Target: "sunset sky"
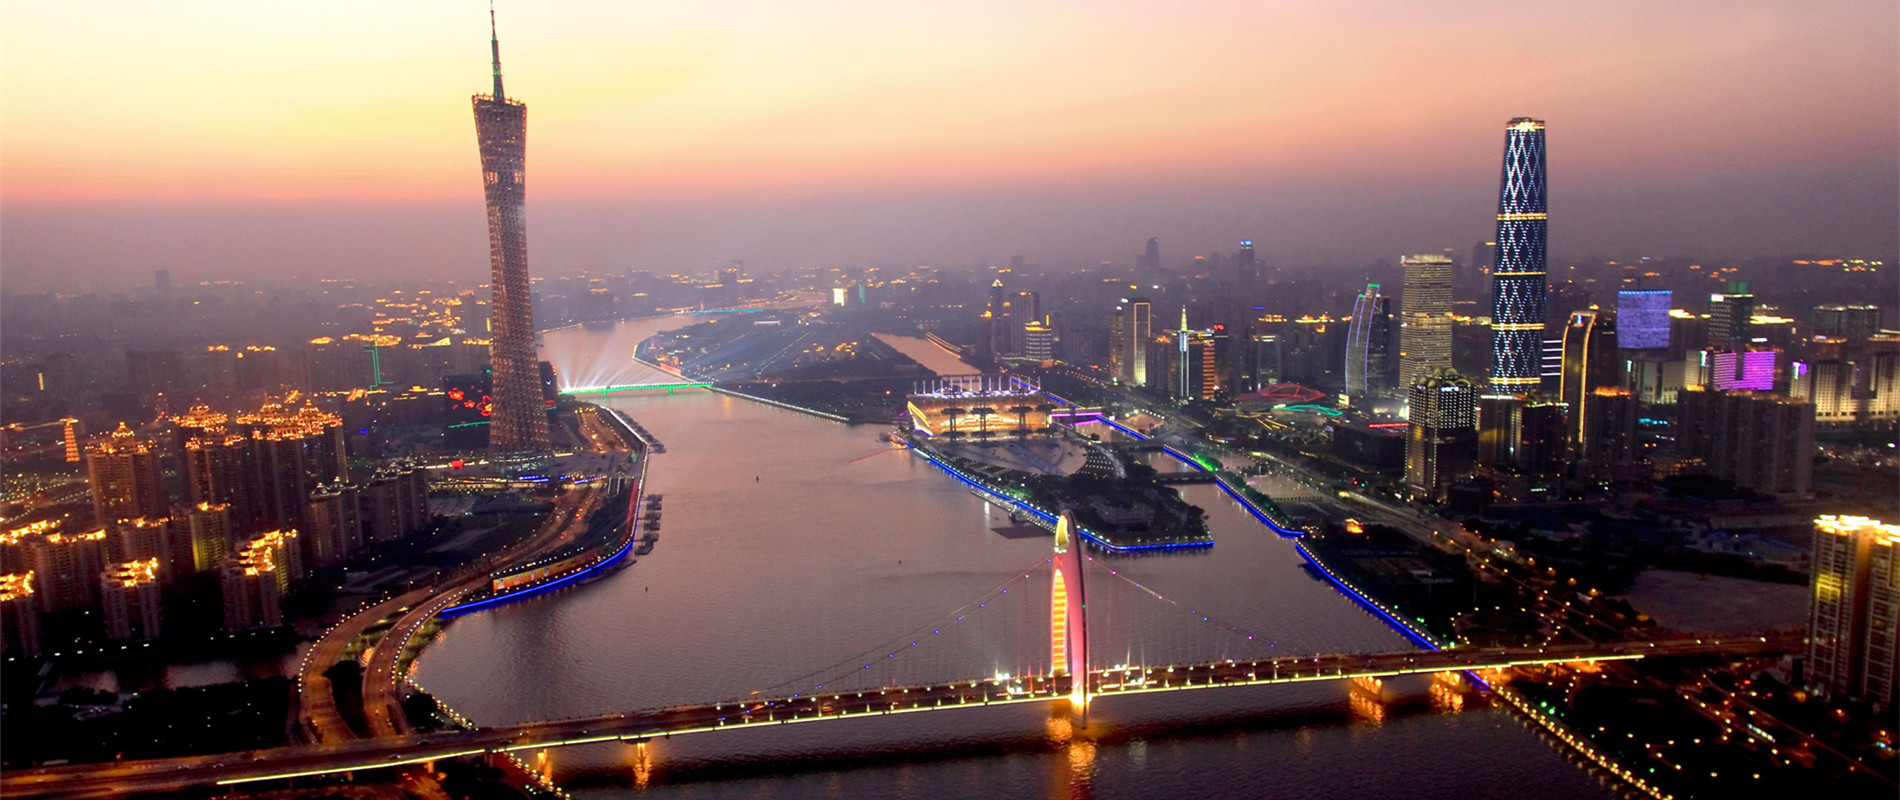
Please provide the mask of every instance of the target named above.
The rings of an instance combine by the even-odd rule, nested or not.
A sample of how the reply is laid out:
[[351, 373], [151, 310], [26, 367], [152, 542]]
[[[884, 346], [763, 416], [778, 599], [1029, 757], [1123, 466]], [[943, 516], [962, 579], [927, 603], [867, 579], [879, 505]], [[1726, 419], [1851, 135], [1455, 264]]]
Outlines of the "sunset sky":
[[[1351, 264], [1411, 251], [1467, 247], [1490, 232], [1505, 119], [1526, 114], [1548, 120], [1553, 257], [1747, 257], [1801, 252], [1892, 257], [1900, 233], [1900, 11], [1894, 2], [1058, 2], [503, 2], [498, 8], [507, 91], [529, 104], [529, 244], [534, 272], [702, 269], [732, 257], [764, 270], [815, 265], [1003, 262], [1016, 253], [1047, 263], [1131, 260], [1147, 236], [1161, 236], [1167, 264], [1253, 237], [1272, 261]], [[165, 267], [178, 279], [393, 274], [483, 281], [489, 261], [469, 95], [489, 88], [487, 5], [479, 2], [75, 2], [0, 3], [0, 253], [7, 289], [122, 290]]]

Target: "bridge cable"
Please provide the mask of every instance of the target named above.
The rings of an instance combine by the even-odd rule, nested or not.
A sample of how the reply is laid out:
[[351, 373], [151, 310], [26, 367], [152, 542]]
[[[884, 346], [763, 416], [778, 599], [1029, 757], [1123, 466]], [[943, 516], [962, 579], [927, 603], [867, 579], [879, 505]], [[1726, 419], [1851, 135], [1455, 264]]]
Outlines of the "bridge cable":
[[1099, 563], [1095, 557], [1085, 555], [1088, 561], [1095, 564], [1099, 569], [1147, 594], [1155, 599], [1186, 611], [1189, 615], [1243, 637], [1245, 641], [1264, 641], [1269, 649], [1277, 649], [1279, 644], [1276, 639], [1250, 630], [1194, 608], [1182, 606], [1180, 602], [1164, 595], [1110, 567], [1105, 563]]
[[854, 657], [831, 664], [753, 692], [754, 696], [776, 697], [792, 687], [808, 684], [815, 678], [828, 675], [815, 687], [820, 690], [836, 682], [871, 669], [881, 661], [887, 663], [928, 641], [929, 637], [941, 636], [944, 629], [965, 621], [974, 611], [987, 609], [989, 605], [1036, 574], [1052, 559], [1046, 556], [1035, 565], [1023, 570], [984, 594], [886, 644], [862, 652]]

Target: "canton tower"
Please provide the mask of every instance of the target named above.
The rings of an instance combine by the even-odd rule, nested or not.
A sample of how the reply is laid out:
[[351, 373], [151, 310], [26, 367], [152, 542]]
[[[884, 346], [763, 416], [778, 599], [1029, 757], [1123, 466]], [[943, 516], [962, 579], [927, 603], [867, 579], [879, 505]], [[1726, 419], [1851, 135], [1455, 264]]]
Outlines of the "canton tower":
[[1490, 384], [1492, 391], [1502, 394], [1518, 394], [1536, 389], [1541, 382], [1540, 365], [1546, 301], [1546, 252], [1547, 234], [1545, 122], [1529, 118], [1514, 118], [1507, 124], [1497, 224], [1497, 247], [1494, 271], [1492, 326], [1494, 337]]
[[490, 449], [506, 452], [542, 451], [549, 448], [548, 428], [536, 354], [525, 237], [525, 103], [504, 97], [494, 13], [491, 7], [491, 49], [493, 56], [493, 95], [474, 95], [473, 104], [483, 175], [492, 261], [491, 354], [493, 411], [490, 423]]

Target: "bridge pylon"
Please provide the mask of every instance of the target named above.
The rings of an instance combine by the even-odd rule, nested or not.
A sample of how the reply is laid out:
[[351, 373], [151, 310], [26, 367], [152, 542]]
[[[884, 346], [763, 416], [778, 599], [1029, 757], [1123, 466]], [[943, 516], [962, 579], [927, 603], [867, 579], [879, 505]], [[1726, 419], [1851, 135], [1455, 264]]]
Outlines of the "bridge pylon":
[[1081, 727], [1086, 727], [1088, 695], [1088, 647], [1086, 627], [1085, 552], [1072, 511], [1064, 509], [1057, 522], [1051, 572], [1051, 633], [1052, 677], [1069, 676], [1071, 683], [1069, 698], [1070, 712]]

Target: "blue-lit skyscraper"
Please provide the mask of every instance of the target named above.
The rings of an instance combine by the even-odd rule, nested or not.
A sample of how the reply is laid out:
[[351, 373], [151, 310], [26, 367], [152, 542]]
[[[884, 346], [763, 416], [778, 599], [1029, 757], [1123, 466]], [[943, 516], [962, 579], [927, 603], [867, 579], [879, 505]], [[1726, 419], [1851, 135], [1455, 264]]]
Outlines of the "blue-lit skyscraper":
[[1628, 350], [1654, 350], [1667, 349], [1670, 345], [1672, 292], [1668, 290], [1627, 290], [1618, 292], [1617, 318], [1618, 322], [1618, 347]]
[[1507, 124], [1497, 224], [1496, 264], [1493, 273], [1492, 325], [1494, 340], [1490, 384], [1494, 392], [1509, 393], [1526, 392], [1538, 388], [1546, 299], [1546, 255], [1547, 233], [1545, 123], [1539, 120], [1518, 117]]

